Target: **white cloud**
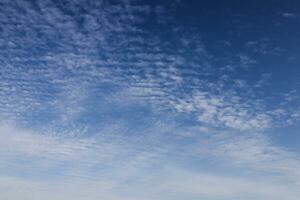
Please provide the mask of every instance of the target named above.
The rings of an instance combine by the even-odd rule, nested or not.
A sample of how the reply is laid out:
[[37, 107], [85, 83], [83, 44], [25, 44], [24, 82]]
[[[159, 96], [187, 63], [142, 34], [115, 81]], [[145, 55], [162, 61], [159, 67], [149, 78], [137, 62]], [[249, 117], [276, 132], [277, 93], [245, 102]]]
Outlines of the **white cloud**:
[[[106, 130], [115, 129], [116, 133], [107, 134], [99, 133], [92, 137], [83, 139], [77, 138], [71, 135], [62, 137], [38, 134], [31, 131], [25, 131], [10, 125], [1, 125], [1, 146], [0, 150], [1, 164], [0, 183], [1, 195], [13, 200], [21, 197], [25, 199], [72, 198], [76, 200], [104, 198], [117, 200], [126, 198], [131, 199], [154, 199], [211, 198], [230, 199], [234, 198], [253, 199], [280, 199], [284, 197], [292, 199], [299, 194], [300, 175], [298, 171], [300, 164], [298, 157], [293, 153], [275, 146], [264, 136], [260, 134], [223, 133], [209, 128], [193, 127], [195, 128], [179, 127], [175, 124], [166, 124], [163, 121], [143, 130], [141, 140], [137, 137], [121, 137], [119, 131], [125, 128], [117, 129], [111, 127]], [[201, 166], [193, 165], [201, 160], [208, 160]], [[30, 162], [19, 165], [18, 158]], [[22, 173], [32, 174], [30, 177], [23, 177]], [[177, 145], [184, 140], [187, 146]], [[213, 164], [213, 168], [205, 166]], [[52, 175], [53, 171], [59, 175]], [[16, 172], [10, 175], [9, 171]]]
[[[208, 53], [199, 36], [179, 28], [174, 28], [176, 35], [167, 42], [136, 25], [145, 20], [140, 14], [150, 13], [152, 8], [145, 6], [139, 6], [126, 2], [119, 5], [110, 5], [100, 1], [94, 2], [90, 12], [82, 17], [83, 24], [78, 23], [73, 17], [64, 13], [63, 9], [77, 10], [79, 1], [72, 1], [68, 7], [61, 8], [50, 1], [42, 1], [35, 5], [26, 2], [16, 3], [20, 8], [28, 10], [21, 18], [18, 14], [18, 10], [11, 6], [4, 13], [0, 13], [0, 19], [12, 20], [3, 31], [4, 39], [0, 40], [0, 44], [5, 47], [8, 38], [10, 48], [3, 48], [3, 61], [0, 76], [0, 115], [3, 121], [15, 121], [16, 125], [0, 124], [0, 137], [0, 193], [3, 198], [10, 199], [105, 199], [109, 200], [128, 199], [185, 199], [189, 198], [258, 199], [292, 199], [299, 195], [299, 158], [291, 152], [273, 145], [265, 134], [249, 133], [275, 126], [282, 120], [299, 118], [299, 110], [293, 111], [283, 108], [275, 110], [267, 107], [268, 102], [257, 92], [266, 81], [264, 76], [253, 88], [246, 80], [234, 76], [237, 68], [234, 64], [226, 65], [221, 76], [211, 62], [214, 57]], [[99, 107], [104, 100], [127, 104], [142, 103], [156, 111], [169, 110], [193, 116], [202, 127], [183, 128], [164, 119], [156, 119], [140, 129], [138, 134], [125, 122], [120, 120], [89, 133], [81, 121], [84, 112], [103, 114]], [[240, 66], [245, 67], [257, 63], [250, 56], [241, 54], [238, 58]], [[40, 122], [35, 130], [19, 128], [24, 124], [31, 125], [32, 122]], [[259, 183], [249, 177], [256, 173], [263, 175], [265, 180], [259, 179]], [[230, 172], [225, 176], [215, 171], [226, 169]], [[207, 167], [213, 163], [219, 163], [215, 170]], [[156, 13], [164, 15], [165, 10], [155, 8]], [[24, 36], [16, 35], [18, 27], [24, 32]], [[53, 49], [49, 47], [47, 41], [52, 41]], [[160, 15], [159, 24], [165, 18]], [[32, 176], [24, 179], [24, 173]], [[286, 97], [287, 102], [293, 93]], [[257, 43], [248, 43], [251, 47]], [[234, 134], [237, 130], [243, 133]], [[9, 0], [4, 4], [12, 4]], [[149, 35], [147, 39], [142, 34]]]
[[284, 13], [282, 13], [281, 16], [285, 18], [294, 18], [298, 16], [294, 13], [286, 12]]
[[[77, 118], [85, 110], [84, 101], [108, 95], [105, 89], [109, 86], [132, 97], [149, 103], [159, 110], [168, 109], [193, 115], [201, 122], [218, 127], [226, 127], [244, 130], [269, 128], [291, 115], [291, 111], [284, 110], [286, 114], [280, 116], [267, 107], [264, 98], [257, 93], [264, 81], [258, 82], [255, 86], [251, 86], [247, 81], [234, 76], [237, 67], [231, 63], [221, 70], [222, 77], [213, 65], [215, 57], [207, 51], [198, 33], [175, 26], [169, 41], [165, 41], [157, 35], [148, 33], [146, 29], [142, 29], [137, 24], [146, 19], [152, 8], [148, 6], [127, 2], [123, 2], [117, 5], [106, 4], [102, 1], [94, 2], [88, 8], [89, 12], [82, 16], [82, 25], [76, 19], [65, 13], [64, 10], [76, 10], [81, 1], [70, 2], [68, 6], [62, 4], [58, 6], [51, 1], [43, 1], [33, 5], [25, 2], [16, 4], [28, 11], [21, 18], [14, 6], [7, 11], [6, 15], [2, 13], [2, 18], [14, 22], [19, 23], [19, 27], [27, 33], [22, 37], [15, 34], [14, 23], [6, 24], [4, 35], [9, 36], [9, 42], [19, 44], [18, 48], [10, 48], [2, 53], [5, 57], [2, 70], [0, 108], [2, 118], [13, 120], [19, 120], [26, 123], [37, 116], [46, 115], [69, 123]], [[257, 62], [246, 54], [238, 54], [238, 65], [246, 68]], [[28, 47], [32, 49], [41, 48], [45, 51], [29, 52]], [[46, 41], [54, 41], [53, 48], [47, 45]], [[247, 42], [248, 47], [262, 42]], [[163, 17], [168, 14], [164, 12], [155, 13]], [[142, 34], [148, 34], [149, 38], [145, 38]], [[1, 42], [5, 47], [6, 41]], [[4, 3], [10, 5], [8, 1]]]

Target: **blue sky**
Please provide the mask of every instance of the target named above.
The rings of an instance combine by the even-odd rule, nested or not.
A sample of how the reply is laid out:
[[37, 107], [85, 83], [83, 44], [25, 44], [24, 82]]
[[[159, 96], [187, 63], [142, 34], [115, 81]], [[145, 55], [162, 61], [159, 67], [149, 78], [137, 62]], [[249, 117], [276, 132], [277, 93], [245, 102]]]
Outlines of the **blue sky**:
[[100, 0], [96, 1], [82, 0], [22, 0], [18, 1], [0, 0], [0, 197], [9, 200], [53, 200], [87, 200], [105, 199], [110, 200], [183, 200], [230, 200], [234, 199], [255, 200], [296, 200], [300, 193], [300, 147], [299, 143], [300, 115], [299, 93], [300, 89], [299, 49], [300, 19], [300, 3], [292, 0], [239, 1], [153, 0]]

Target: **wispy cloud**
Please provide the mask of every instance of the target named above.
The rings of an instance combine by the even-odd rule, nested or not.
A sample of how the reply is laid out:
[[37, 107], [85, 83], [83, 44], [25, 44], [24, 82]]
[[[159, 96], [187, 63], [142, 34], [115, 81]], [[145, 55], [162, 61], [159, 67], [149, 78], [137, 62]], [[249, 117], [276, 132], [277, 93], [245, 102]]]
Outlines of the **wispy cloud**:
[[[200, 30], [183, 27], [170, 17], [167, 8], [157, 5], [144, 5], [136, 1], [124, 1], [117, 3], [102, 1], [84, 3], [78, 0], [63, 3], [48, 0], [35, 2], [27, 1], [18, 2], [2, 1], [6, 8], [0, 12], [0, 25], [6, 28], [1, 29], [0, 86], [0, 195], [7, 199], [104, 199], [110, 200], [125, 199], [193, 199], [197, 198], [216, 199], [295, 199], [299, 194], [300, 172], [300, 160], [297, 154], [274, 144], [268, 134], [270, 129], [286, 123], [295, 124], [300, 115], [296, 89], [287, 92], [278, 99], [272, 97], [264, 98], [265, 86], [271, 84], [272, 74], [267, 72], [250, 80], [246, 77], [259, 62], [247, 51], [220, 58], [209, 50], [200, 35]], [[242, 44], [255, 53], [273, 55], [276, 49], [266, 41], [259, 38]], [[150, 30], [142, 24], [151, 23], [155, 27]], [[229, 43], [226, 48], [233, 48], [234, 44]], [[275, 104], [269, 104], [270, 99]]]
[[[299, 184], [300, 178], [298, 171], [300, 162], [295, 155], [273, 145], [265, 138], [259, 134], [235, 136], [229, 133], [216, 134], [209, 130], [201, 128], [186, 129], [171, 125], [162, 129], [162, 125], [158, 125], [142, 132], [143, 141], [128, 135], [124, 138], [117, 136], [111, 139], [112, 133], [105, 137], [100, 133], [93, 137], [81, 139], [73, 136], [62, 138], [55, 136], [45, 136], [31, 132], [19, 130], [11, 125], [1, 125], [1, 154], [2, 172], [13, 170], [21, 174], [17, 176], [1, 174], [0, 182], [3, 186], [1, 192], [7, 198], [16, 199], [22, 197], [30, 199], [33, 193], [36, 199], [49, 197], [82, 199], [84, 198], [95, 199], [99, 198], [120, 199], [126, 194], [127, 198], [136, 199], [147, 199], [151, 198], [176, 199], [201, 197], [206, 198], [221, 198], [225, 199], [236, 198], [263, 199], [267, 198], [278, 199], [285, 197], [292, 199], [300, 193], [294, 183]], [[203, 169], [193, 169], [191, 163], [198, 160], [206, 160], [208, 165], [215, 165], [213, 170], [203, 166]], [[184, 148], [178, 148], [178, 141], [184, 141], [189, 144]], [[244, 175], [236, 176], [234, 170], [243, 171]], [[59, 174], [49, 176], [50, 172], [57, 173], [56, 167], [60, 169]], [[221, 168], [228, 171], [226, 176], [220, 173]], [[148, 135], [147, 131], [154, 131], [157, 133]], [[21, 165], [15, 160], [19, 160], [26, 163]], [[171, 140], [166, 145], [163, 141], [167, 139]], [[26, 177], [26, 173], [30, 174], [31, 178]], [[169, 131], [173, 132], [168, 137]], [[39, 173], [45, 173], [42, 177]], [[265, 174], [262, 179], [261, 173]], [[194, 133], [193, 135], [184, 133]]]
[[285, 12], [281, 14], [282, 17], [287, 18], [295, 18], [298, 16], [294, 13], [289, 12]]
[[[1, 108], [3, 117], [14, 119], [21, 118], [25, 119], [45, 114], [51, 109], [50, 119], [59, 115], [65, 120], [72, 115], [76, 115], [84, 109], [84, 102], [105, 93], [105, 89], [100, 89], [108, 86], [129, 93], [133, 97], [138, 97], [150, 102], [156, 107], [194, 114], [199, 121], [213, 125], [240, 129], [265, 128], [277, 123], [273, 111], [265, 106], [264, 98], [257, 93], [258, 85], [247, 84], [246, 80], [234, 77], [237, 69], [249, 67], [258, 62], [246, 55], [240, 54], [236, 70], [228, 71], [222, 77], [214, 64], [215, 57], [207, 51], [200, 37], [191, 30], [187, 32], [175, 24], [174, 28], [176, 35], [170, 32], [170, 40], [166, 41], [154, 34], [150, 34], [148, 30], [140, 26], [153, 11], [155, 15], [164, 15], [163, 9], [158, 14], [154, 8], [133, 3], [122, 3], [114, 5], [110, 5], [101, 1], [87, 6], [88, 13], [77, 17], [70, 14], [78, 8], [79, 2], [72, 3], [67, 7], [63, 4], [57, 4], [51, 1], [35, 3], [18, 3], [9, 7], [2, 19], [12, 22], [6, 25], [4, 35], [10, 35], [9, 43], [15, 43], [16, 47], [9, 47], [7, 42], [1, 41], [2, 45], [7, 46], [8, 50], [4, 52], [2, 73]], [[16, 35], [15, 22], [26, 35]], [[22, 7], [27, 13], [21, 16], [17, 9]], [[41, 50], [29, 53], [28, 48]], [[144, 36], [149, 34], [147, 41]]]

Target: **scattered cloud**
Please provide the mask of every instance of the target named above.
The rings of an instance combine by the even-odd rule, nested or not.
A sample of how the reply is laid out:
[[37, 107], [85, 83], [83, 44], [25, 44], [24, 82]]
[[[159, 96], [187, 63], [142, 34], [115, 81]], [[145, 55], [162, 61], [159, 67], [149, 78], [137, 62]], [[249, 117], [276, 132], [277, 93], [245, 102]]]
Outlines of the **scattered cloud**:
[[[262, 95], [265, 86], [270, 84], [272, 74], [267, 72], [254, 79], [249, 79], [248, 75], [260, 62], [251, 54], [277, 55], [282, 49], [271, 46], [269, 40], [257, 39], [240, 42], [250, 51], [240, 52], [233, 56], [219, 57], [210, 51], [198, 30], [179, 26], [168, 14], [168, 10], [163, 6], [144, 5], [136, 1], [123, 1], [119, 3], [100, 1], [85, 3], [79, 0], [63, 3], [50, 0], [30, 2], [26, 1], [15, 2], [2, 0], [6, 8], [0, 12], [1, 37], [0, 78], [0, 193], [5, 199], [92, 199], [116, 200], [121, 199], [195, 199], [200, 197], [210, 199], [295, 199], [299, 194], [300, 176], [299, 172], [300, 162], [298, 155], [274, 144], [268, 134], [271, 128], [281, 126], [282, 122], [295, 123], [300, 115], [296, 88], [282, 95], [282, 99], [267, 99]], [[221, 40], [226, 48], [234, 48], [236, 44], [230, 40]], [[292, 13], [282, 13], [282, 17], [291, 18], [297, 17]], [[155, 27], [150, 30], [142, 24], [150, 23]]]

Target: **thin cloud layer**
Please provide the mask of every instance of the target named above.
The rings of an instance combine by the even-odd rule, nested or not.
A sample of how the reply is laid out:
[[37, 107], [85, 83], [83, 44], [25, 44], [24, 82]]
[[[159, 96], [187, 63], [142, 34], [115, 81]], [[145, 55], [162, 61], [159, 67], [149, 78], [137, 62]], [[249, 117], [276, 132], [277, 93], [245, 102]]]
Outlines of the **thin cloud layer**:
[[[105, 199], [109, 200], [128, 199], [223, 199], [254, 199], [258, 200], [273, 199], [295, 199], [299, 194], [300, 175], [299, 170], [300, 164], [298, 148], [288, 146], [295, 137], [290, 129], [299, 129], [300, 105], [297, 100], [299, 95], [299, 80], [291, 73], [277, 66], [286, 66], [289, 70], [299, 72], [293, 67], [297, 65], [296, 48], [284, 36], [283, 30], [290, 31], [289, 23], [297, 23], [297, 14], [282, 11], [280, 6], [270, 13], [257, 3], [264, 14], [254, 13], [256, 9], [236, 9], [229, 3], [220, 7], [229, 8], [224, 10], [204, 2], [206, 10], [215, 10], [218, 16], [206, 11], [196, 14], [194, 8], [200, 9], [202, 3], [136, 1], [57, 1], [53, 0], [35, 1], [17, 1], [0, 0], [0, 141], [0, 195], [7, 199]], [[287, 130], [285, 138], [288, 142], [278, 140], [283, 135], [282, 130]]]

